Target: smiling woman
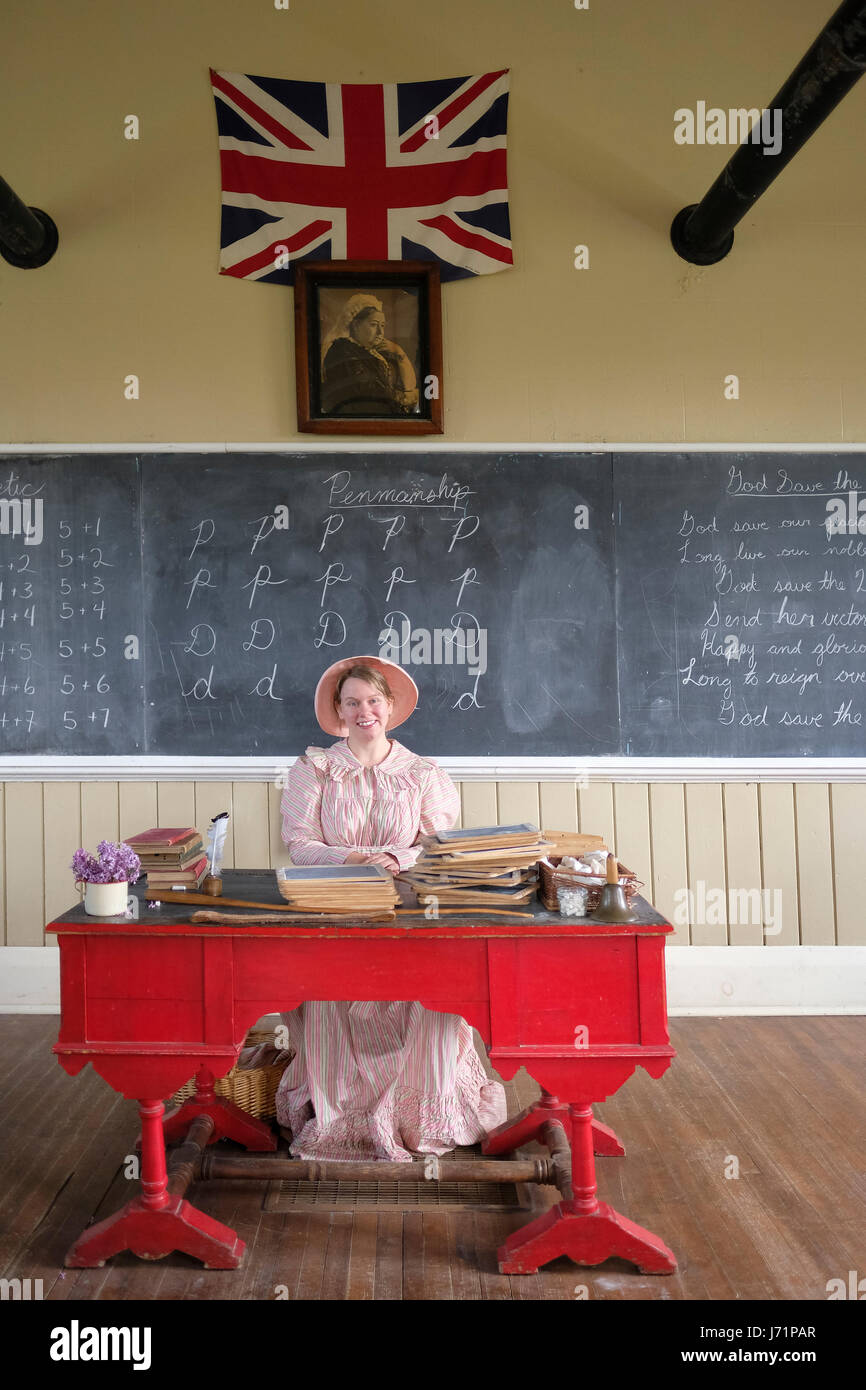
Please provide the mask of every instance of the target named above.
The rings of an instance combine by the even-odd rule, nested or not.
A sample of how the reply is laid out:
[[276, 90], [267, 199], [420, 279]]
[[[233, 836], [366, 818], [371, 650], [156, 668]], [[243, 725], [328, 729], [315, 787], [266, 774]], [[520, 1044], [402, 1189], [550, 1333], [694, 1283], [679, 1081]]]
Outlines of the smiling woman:
[[[505, 1088], [487, 1077], [475, 1048], [471, 1027], [459, 1016], [425, 1010], [419, 1002], [309, 1001], [283, 1016], [295, 1055], [282, 1077], [276, 1098], [277, 1118], [292, 1131], [291, 1153], [300, 1158], [411, 1160], [415, 1154], [444, 1154], [457, 1145], [473, 1144], [506, 1119]], [[283, 836], [295, 864], [374, 863], [395, 872], [413, 865], [419, 854], [418, 835], [453, 826], [459, 805], [456, 789], [445, 772], [388, 737], [388, 730], [404, 722], [414, 710], [418, 694], [414, 681], [399, 666], [376, 657], [362, 656], [338, 662], [324, 673], [315, 692], [316, 716], [324, 731], [345, 737], [327, 749], [310, 747], [292, 768], [282, 800]]]

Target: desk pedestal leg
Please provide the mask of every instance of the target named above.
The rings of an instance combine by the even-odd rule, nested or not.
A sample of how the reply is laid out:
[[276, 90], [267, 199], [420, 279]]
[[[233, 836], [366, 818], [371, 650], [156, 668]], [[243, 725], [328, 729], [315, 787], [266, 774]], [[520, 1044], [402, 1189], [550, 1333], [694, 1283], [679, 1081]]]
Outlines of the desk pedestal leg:
[[[482, 1143], [482, 1153], [495, 1154], [510, 1152], [535, 1139], [543, 1143], [542, 1132], [545, 1124], [552, 1119], [558, 1119], [568, 1128], [568, 1105], [543, 1089], [541, 1099], [512, 1119], [490, 1132]], [[621, 1142], [610, 1127], [593, 1118], [591, 1128], [594, 1153], [600, 1156], [624, 1156], [626, 1151]]]
[[113, 1215], [86, 1230], [68, 1252], [65, 1261], [66, 1267], [101, 1267], [108, 1258], [127, 1248], [141, 1259], [157, 1260], [177, 1250], [201, 1260], [207, 1269], [236, 1268], [242, 1261], [245, 1244], [234, 1231], [201, 1212], [184, 1199], [168, 1193], [164, 1139], [162, 1130], [163, 1104], [162, 1100], [143, 1100], [138, 1103], [142, 1126], [141, 1155], [141, 1193]]
[[642, 1273], [672, 1274], [676, 1268], [675, 1256], [660, 1239], [597, 1199], [593, 1149], [592, 1110], [588, 1102], [568, 1106], [571, 1135], [571, 1189], [566, 1198], [540, 1217], [511, 1235], [498, 1251], [499, 1268], [502, 1273], [536, 1273], [539, 1266], [564, 1255], [581, 1265], [596, 1265], [615, 1255], [635, 1263]]
[[203, 1113], [213, 1118], [214, 1128], [209, 1144], [224, 1138], [234, 1140], [250, 1150], [259, 1152], [277, 1150], [277, 1140], [269, 1126], [215, 1093], [213, 1073], [203, 1064], [196, 1073], [196, 1094], [165, 1118], [163, 1126], [165, 1143], [172, 1143], [184, 1138], [193, 1120]]

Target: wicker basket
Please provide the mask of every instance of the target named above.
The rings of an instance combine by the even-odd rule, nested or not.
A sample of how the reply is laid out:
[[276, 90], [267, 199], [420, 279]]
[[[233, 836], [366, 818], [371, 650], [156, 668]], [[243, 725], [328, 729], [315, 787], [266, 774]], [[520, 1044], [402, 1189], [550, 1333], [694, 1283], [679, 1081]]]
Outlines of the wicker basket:
[[[286, 1058], [277, 1063], [242, 1071], [236, 1066], [224, 1077], [217, 1079], [214, 1084], [216, 1094], [230, 1101], [246, 1112], [258, 1118], [267, 1119], [276, 1116], [275, 1095], [284, 1070], [291, 1058]], [[192, 1078], [171, 1097], [171, 1104], [180, 1105], [195, 1094], [195, 1079]], [[251, 1030], [246, 1039], [246, 1047], [273, 1040], [273, 1032]]]
[[[594, 912], [599, 905], [603, 884], [594, 884], [588, 876], [570, 869], [560, 869], [561, 857], [550, 857], [550, 862], [539, 861], [539, 896], [547, 911], [559, 912], [557, 890], [562, 887], [572, 888], [583, 887], [587, 889], [587, 913]], [[620, 884], [624, 889], [627, 902], [632, 900], [644, 885], [633, 872], [617, 860]]]

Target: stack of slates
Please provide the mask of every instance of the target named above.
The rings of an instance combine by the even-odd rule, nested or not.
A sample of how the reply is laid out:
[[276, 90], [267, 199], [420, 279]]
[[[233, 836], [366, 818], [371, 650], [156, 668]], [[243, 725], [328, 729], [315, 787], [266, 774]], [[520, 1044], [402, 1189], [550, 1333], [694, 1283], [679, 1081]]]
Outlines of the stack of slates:
[[207, 872], [207, 856], [200, 833], [194, 827], [170, 828], [151, 828], [126, 838], [125, 842], [138, 855], [143, 870], [147, 876], [147, 889], [171, 889], [176, 887], [194, 891], [200, 886]]
[[280, 893], [293, 910], [364, 916], [375, 916], [392, 912], [400, 900], [390, 873], [381, 865], [343, 865], [280, 868], [275, 872]]
[[536, 826], [526, 823], [514, 826], [496, 826], [438, 832], [421, 837], [422, 853], [415, 865], [399, 876], [412, 886], [420, 902], [459, 911], [468, 908], [486, 908], [492, 912], [527, 903], [534, 895], [535, 866], [553, 844], [543, 839]]
[[542, 833], [545, 839], [554, 842], [553, 846], [548, 852], [548, 858], [553, 859], [558, 857], [571, 856], [578, 858], [589, 851], [608, 849], [601, 835], [544, 829]]

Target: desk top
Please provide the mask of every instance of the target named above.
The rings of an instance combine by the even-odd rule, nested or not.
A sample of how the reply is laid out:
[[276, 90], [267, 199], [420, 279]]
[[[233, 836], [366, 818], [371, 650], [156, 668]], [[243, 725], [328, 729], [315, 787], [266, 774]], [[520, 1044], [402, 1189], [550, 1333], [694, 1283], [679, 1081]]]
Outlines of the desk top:
[[[203, 910], [201, 905], [165, 902], [157, 910], [146, 907], [149, 896], [144, 886], [134, 885], [129, 892], [139, 899], [139, 920], [125, 916], [97, 917], [86, 914], [81, 902], [51, 922], [46, 929], [56, 935], [100, 931], [126, 935], [151, 934], [221, 936], [227, 935], [346, 936], [404, 935], [408, 932], [448, 936], [655, 935], [671, 933], [675, 928], [644, 898], [638, 895], [631, 904], [637, 920], [622, 925], [598, 921], [593, 914], [578, 919], [547, 911], [537, 898], [517, 909], [528, 916], [513, 917], [486, 915], [483, 909], [473, 908], [462, 913], [429, 920], [422, 916], [402, 916], [399, 907], [394, 921], [375, 922], [358, 918], [348, 923], [324, 917], [297, 924], [221, 924], [193, 923], [192, 914]], [[292, 911], [279, 895], [273, 870], [223, 870], [224, 896], [277, 904]], [[213, 899], [214, 909], [243, 916], [254, 909], [220, 908], [221, 898]], [[405, 884], [397, 884], [405, 903], [417, 907], [414, 896]]]

